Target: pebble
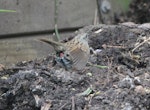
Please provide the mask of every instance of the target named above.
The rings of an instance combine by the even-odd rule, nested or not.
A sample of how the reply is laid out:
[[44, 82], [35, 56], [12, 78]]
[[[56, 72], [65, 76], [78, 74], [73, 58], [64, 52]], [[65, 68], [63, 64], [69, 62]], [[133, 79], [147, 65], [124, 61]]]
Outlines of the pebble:
[[146, 73], [145, 74], [145, 79], [150, 79], [150, 74]]
[[119, 82], [118, 85], [120, 88], [129, 88], [127, 89], [131, 88], [135, 88], [134, 87], [133, 79], [128, 76], [127, 76]]
[[140, 86], [136, 86], [135, 89], [134, 89], [136, 93], [139, 93], [144, 95], [145, 93], [146, 95], [146, 92], [144, 88], [142, 87], [144, 86], [138, 85]]
[[135, 77], [134, 80], [134, 84], [137, 85], [141, 85], [141, 82], [140, 77]]

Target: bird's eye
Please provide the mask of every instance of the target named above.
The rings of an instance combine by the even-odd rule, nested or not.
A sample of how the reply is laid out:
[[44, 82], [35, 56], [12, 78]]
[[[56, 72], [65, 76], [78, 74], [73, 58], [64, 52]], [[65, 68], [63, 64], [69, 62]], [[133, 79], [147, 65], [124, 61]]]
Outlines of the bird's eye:
[[70, 54], [65, 54], [65, 57], [63, 57], [67, 60], [71, 61], [71, 57]]

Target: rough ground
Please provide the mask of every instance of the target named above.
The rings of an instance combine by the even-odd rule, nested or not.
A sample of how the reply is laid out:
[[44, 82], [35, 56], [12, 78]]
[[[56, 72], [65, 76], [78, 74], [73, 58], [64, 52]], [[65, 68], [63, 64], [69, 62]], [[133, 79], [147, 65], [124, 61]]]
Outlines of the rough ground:
[[[89, 33], [89, 45], [95, 50], [95, 54], [91, 54], [89, 61], [94, 65], [92, 66], [87, 65], [87, 68], [83, 71], [76, 71], [72, 70], [68, 71], [58, 67], [59, 66], [52, 67], [52, 57], [50, 54], [46, 59], [35, 60], [27, 62], [25, 61], [21, 62], [10, 68], [4, 68], [0, 73], [0, 110], [149, 110], [150, 108], [150, 24], [146, 24], [140, 25], [129, 23], [126, 23], [118, 25], [109, 25], [87, 26], [79, 31], [84, 31]], [[107, 67], [99, 67], [101, 66], [105, 66]]]
[[140, 24], [150, 22], [150, 1], [148, 0], [132, 0], [131, 5], [130, 3], [129, 11], [127, 13], [119, 15], [120, 16], [115, 16], [115, 21], [114, 21], [115, 23], [124, 22], [130, 21], [135, 23], [139, 23]]

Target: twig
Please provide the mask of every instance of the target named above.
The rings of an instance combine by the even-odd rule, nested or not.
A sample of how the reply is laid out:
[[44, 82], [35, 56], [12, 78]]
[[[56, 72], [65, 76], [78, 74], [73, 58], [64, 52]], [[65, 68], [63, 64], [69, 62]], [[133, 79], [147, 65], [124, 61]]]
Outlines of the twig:
[[12, 67], [8, 68], [4, 68], [4, 70], [20, 70], [29, 69], [26, 67]]
[[98, 24], [97, 21], [98, 23], [97, 18], [98, 11], [96, 7], [95, 11], [94, 20], [94, 24], [93, 22], [94, 25]]
[[95, 64], [93, 64], [90, 62], [86, 63], [91, 66], [104, 69], [104, 68], [108, 68], [108, 66], [104, 66]]
[[61, 110], [69, 103], [67, 102], [61, 106], [58, 110]]
[[112, 62], [112, 58], [108, 59], [110, 58], [107, 56], [106, 57], [108, 60], [108, 69], [107, 80], [108, 84], [110, 82], [110, 78], [109, 77], [111, 72]]
[[121, 46], [115, 46], [103, 44], [102, 47], [105, 48], [118, 48], [125, 49], [127, 47]]
[[75, 97], [73, 95], [72, 100], [72, 110], [75, 110]]
[[57, 22], [58, 24], [58, 0], [55, 0], [55, 13], [54, 17], [55, 25], [55, 32], [57, 40], [58, 41], [60, 41], [60, 35], [59, 37]]
[[45, 101], [42, 107], [41, 105], [41, 110], [49, 110], [52, 105], [50, 100], [46, 100], [46, 103]]
[[133, 52], [142, 45], [150, 40], [150, 36], [149, 38], [145, 40], [134, 48], [132, 51]]

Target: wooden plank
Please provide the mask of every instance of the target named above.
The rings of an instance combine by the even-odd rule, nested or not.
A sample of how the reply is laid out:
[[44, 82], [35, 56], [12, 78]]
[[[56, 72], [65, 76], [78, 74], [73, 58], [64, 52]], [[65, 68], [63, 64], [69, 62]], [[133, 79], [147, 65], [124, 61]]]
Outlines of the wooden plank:
[[[47, 55], [54, 52], [53, 47], [45, 43], [38, 41], [39, 38], [46, 38], [48, 39], [53, 36], [48, 35], [50, 36], [46, 35], [48, 36], [41, 36], [33, 37], [31, 36], [26, 38], [22, 38], [6, 39], [0, 40], [0, 64], [6, 65], [7, 66], [11, 66], [11, 65], [20, 61], [27, 61], [35, 59], [39, 59], [47, 56], [49, 56]], [[64, 38], [70, 35], [70, 33], [65, 34], [62, 35], [60, 36]]]
[[[37, 0], [0, 0], [0, 8], [3, 9], [9, 9], [17, 11], [16, 13], [0, 13], [0, 19], [1, 17], [0, 24], [0, 35], [4, 34], [17, 33], [25, 32], [40, 31], [45, 30], [54, 29], [54, 0], [43, 0], [45, 1]], [[82, 0], [82, 3], [81, 0], [59, 0], [58, 10], [59, 15], [58, 16], [58, 26], [59, 28], [70, 27], [80, 26], [92, 24], [93, 22], [94, 16], [94, 12], [97, 5], [96, 4], [96, 0]]]

